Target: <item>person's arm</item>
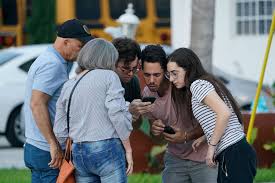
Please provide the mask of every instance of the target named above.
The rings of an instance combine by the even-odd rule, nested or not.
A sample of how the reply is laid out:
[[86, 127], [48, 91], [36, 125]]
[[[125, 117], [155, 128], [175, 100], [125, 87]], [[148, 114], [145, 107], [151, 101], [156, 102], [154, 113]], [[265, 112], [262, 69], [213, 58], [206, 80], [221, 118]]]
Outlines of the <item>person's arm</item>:
[[200, 125], [198, 125], [192, 130], [187, 132], [182, 129], [174, 127], [171, 127], [174, 129], [175, 133], [176, 134], [173, 134], [163, 133], [165, 140], [166, 140], [173, 143], [187, 143], [188, 141], [196, 139], [204, 135], [203, 131]]
[[216, 113], [216, 122], [213, 134], [210, 140], [209, 144], [216, 145], [218, 144], [220, 140], [224, 133], [229, 121], [230, 115], [231, 117], [231, 112], [227, 105], [224, 102], [215, 91], [212, 91], [204, 98], [203, 103], [204, 103]]
[[66, 144], [66, 140], [69, 136], [67, 126], [67, 116], [66, 107], [67, 107], [66, 103], [64, 99], [64, 94], [66, 89], [64, 84], [61, 93], [57, 101], [56, 105], [56, 109], [55, 120], [53, 128], [54, 133], [62, 148], [63, 149], [65, 149]]
[[186, 132], [186, 140], [188, 141], [196, 139], [204, 135], [204, 134], [203, 130], [199, 124], [194, 128], [194, 129], [188, 132]]
[[113, 124], [118, 136], [122, 142], [124, 149], [125, 149], [127, 165], [127, 172], [126, 170], [127, 175], [131, 174], [133, 169], [133, 165], [132, 150], [130, 143], [129, 137], [131, 132], [133, 128], [131, 123], [132, 117], [126, 105], [126, 103], [124, 97], [124, 90], [121, 85], [121, 83], [118, 76], [115, 73], [111, 74], [110, 73], [108, 89], [106, 94], [105, 105], [108, 111], [108, 115], [112, 124]]
[[49, 144], [50, 146], [51, 161], [49, 164], [50, 167], [56, 168], [60, 167], [60, 166], [62, 162], [62, 151], [58, 142], [53, 132], [52, 126], [51, 124], [50, 117], [48, 109], [48, 101], [50, 100], [51, 96], [37, 90], [32, 90], [31, 104], [30, 105], [34, 118], [36, 122], [37, 126]]
[[150, 120], [152, 119], [149, 120], [150, 124], [150, 133], [152, 141], [158, 145], [168, 144], [166, 143], [168, 142], [164, 139], [163, 132], [165, 126], [163, 122], [160, 120]]
[[105, 102], [105, 106], [107, 110], [109, 118], [115, 129], [119, 138], [122, 140], [124, 140], [128, 138], [133, 128], [132, 125], [132, 116], [128, 110], [124, 97], [124, 90], [122, 86], [118, 76], [114, 73], [109, 73], [109, 75], [106, 75], [108, 84], [106, 83], [108, 86], [106, 94]]
[[128, 137], [127, 139], [123, 140], [122, 139], [122, 143], [124, 147], [126, 156], [127, 166], [126, 174], [128, 175], [132, 173], [133, 169], [133, 164], [132, 149], [130, 143], [130, 141]]
[[215, 166], [214, 157], [214, 155], [216, 147], [224, 133], [229, 121], [230, 115], [231, 117], [231, 112], [227, 105], [224, 102], [215, 91], [211, 91], [203, 100], [203, 104], [204, 103], [216, 113], [216, 121], [214, 131], [209, 142], [208, 152], [207, 153], [206, 160], [207, 164], [211, 167]]
[[196, 139], [196, 140], [193, 141], [192, 146], [193, 150], [196, 152], [197, 152], [197, 148], [202, 144], [207, 142], [206, 137], [204, 134], [202, 137], [201, 135], [201, 137]]

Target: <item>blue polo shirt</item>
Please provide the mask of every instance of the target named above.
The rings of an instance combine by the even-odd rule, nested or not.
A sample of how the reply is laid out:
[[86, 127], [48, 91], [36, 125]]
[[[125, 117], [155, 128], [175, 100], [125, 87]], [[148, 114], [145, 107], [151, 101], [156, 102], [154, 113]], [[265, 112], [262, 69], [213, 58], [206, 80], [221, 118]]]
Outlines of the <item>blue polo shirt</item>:
[[26, 142], [42, 150], [49, 151], [49, 145], [37, 126], [31, 111], [30, 105], [32, 93], [32, 90], [37, 90], [47, 94], [51, 96], [51, 97], [48, 103], [48, 108], [52, 125], [53, 126], [56, 109], [56, 103], [60, 94], [63, 84], [68, 80], [69, 74], [73, 63], [65, 61], [63, 57], [57, 51], [53, 46], [50, 46], [36, 59], [30, 68], [27, 79], [26, 83], [25, 96], [24, 106], [25, 124], [25, 130]]

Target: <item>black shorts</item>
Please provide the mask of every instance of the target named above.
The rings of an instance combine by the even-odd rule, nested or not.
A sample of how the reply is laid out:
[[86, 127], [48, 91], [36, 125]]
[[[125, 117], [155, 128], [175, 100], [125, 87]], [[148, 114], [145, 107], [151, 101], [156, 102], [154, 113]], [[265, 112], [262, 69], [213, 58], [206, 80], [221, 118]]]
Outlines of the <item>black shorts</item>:
[[218, 178], [217, 182], [220, 183], [253, 183], [253, 180], [256, 174], [257, 166], [257, 162], [256, 153], [254, 149], [251, 145], [250, 146], [244, 137], [243, 139], [236, 143], [228, 147], [218, 155], [216, 159], [218, 162]]

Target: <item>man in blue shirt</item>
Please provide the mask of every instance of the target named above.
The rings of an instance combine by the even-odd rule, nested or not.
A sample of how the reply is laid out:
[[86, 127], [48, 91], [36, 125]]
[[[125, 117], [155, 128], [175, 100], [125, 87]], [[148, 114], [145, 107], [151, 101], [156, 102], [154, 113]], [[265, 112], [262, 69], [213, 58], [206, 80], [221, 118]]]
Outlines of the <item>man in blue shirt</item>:
[[59, 172], [58, 168], [62, 162], [62, 150], [52, 130], [56, 108], [56, 103], [63, 85], [68, 79], [69, 74], [73, 61], [75, 61], [80, 50], [85, 43], [92, 39], [92, 37], [86, 25], [85, 25], [76, 19], [72, 19], [65, 22], [58, 28], [57, 37], [53, 45], [43, 52], [35, 61], [29, 70], [26, 85], [26, 91], [24, 104], [25, 124], [26, 129], [25, 133], [26, 137], [26, 143], [24, 149], [24, 158], [26, 166], [32, 171], [32, 182], [55, 182]]

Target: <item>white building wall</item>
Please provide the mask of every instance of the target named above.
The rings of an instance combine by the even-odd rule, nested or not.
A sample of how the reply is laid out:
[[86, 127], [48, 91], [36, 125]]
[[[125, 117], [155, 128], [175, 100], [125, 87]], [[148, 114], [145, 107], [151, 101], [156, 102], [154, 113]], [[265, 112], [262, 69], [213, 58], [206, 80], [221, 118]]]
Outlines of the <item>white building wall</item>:
[[[265, 51], [267, 45], [268, 35], [260, 35], [242, 36], [238, 36], [235, 32], [235, 0], [216, 0], [215, 31], [213, 54], [213, 65], [228, 73], [238, 77], [250, 80], [257, 81], [259, 80], [261, 70], [263, 62]], [[273, 42], [270, 51], [264, 82], [270, 84], [275, 81], [275, 38], [273, 38]]]

